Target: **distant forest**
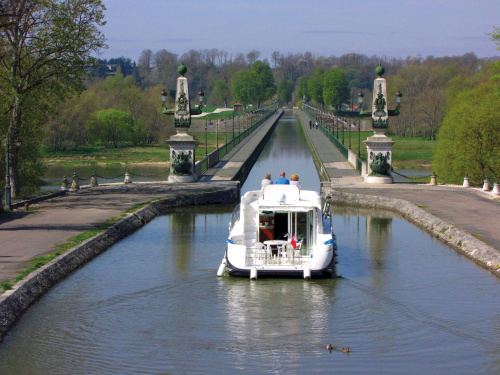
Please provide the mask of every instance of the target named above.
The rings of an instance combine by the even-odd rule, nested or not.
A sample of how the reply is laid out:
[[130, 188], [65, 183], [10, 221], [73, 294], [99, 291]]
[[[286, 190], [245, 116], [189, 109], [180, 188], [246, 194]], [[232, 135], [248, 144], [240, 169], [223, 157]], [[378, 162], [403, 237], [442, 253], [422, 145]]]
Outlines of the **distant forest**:
[[403, 137], [418, 136], [434, 139], [445, 114], [447, 105], [461, 90], [471, 89], [488, 80], [493, 74], [490, 65], [499, 58], [482, 59], [471, 53], [451, 57], [415, 56], [399, 59], [383, 56], [367, 56], [354, 53], [331, 57], [316, 56], [309, 52], [283, 55], [279, 52], [273, 52], [270, 63], [266, 58], [261, 63], [259, 51], [233, 55], [217, 49], [195, 51], [191, 50], [179, 56], [164, 49], [156, 52], [143, 50], [136, 62], [126, 56], [100, 61], [93, 70], [93, 76], [87, 82], [87, 89], [79, 97], [71, 99], [59, 105], [57, 112], [46, 125], [45, 145], [52, 149], [60, 149], [92, 143], [99, 139], [95, 119], [96, 115], [103, 116], [99, 111], [114, 109], [130, 115], [128, 130], [119, 133], [121, 141], [141, 145], [161, 143], [174, 131], [161, 113], [160, 93], [164, 88], [170, 93], [167, 104], [171, 106], [174, 100], [176, 80], [179, 76], [177, 70], [182, 61], [188, 69], [189, 88], [192, 99], [201, 88], [205, 94], [205, 106], [232, 107], [235, 101], [233, 83], [242, 72], [251, 70], [252, 66], [268, 66], [274, 79], [274, 89], [261, 104], [274, 102], [276, 94], [280, 99], [280, 105], [300, 105], [304, 96], [312, 105], [322, 108], [324, 103], [321, 93], [325, 75], [334, 70], [341, 70], [350, 92], [350, 98], [345, 98], [343, 105], [348, 107], [356, 103], [358, 91], [362, 90], [365, 96], [365, 106], [371, 101], [375, 68], [381, 63], [385, 69], [388, 82], [389, 108], [395, 107], [395, 93], [399, 90], [403, 93], [402, 114], [391, 121], [389, 133]]

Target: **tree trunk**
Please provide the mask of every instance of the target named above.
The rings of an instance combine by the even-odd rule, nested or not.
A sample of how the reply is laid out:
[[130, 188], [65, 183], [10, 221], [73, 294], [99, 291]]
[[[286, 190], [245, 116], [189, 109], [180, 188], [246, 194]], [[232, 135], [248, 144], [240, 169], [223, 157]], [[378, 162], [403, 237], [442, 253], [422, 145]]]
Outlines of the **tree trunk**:
[[17, 96], [14, 100], [14, 106], [12, 114], [11, 125], [8, 131], [7, 135], [9, 138], [10, 147], [9, 145], [9, 151], [6, 156], [9, 158], [9, 169], [11, 189], [11, 197], [14, 198], [19, 196], [21, 187], [19, 182], [18, 165], [18, 150], [14, 140], [18, 136], [21, 123], [21, 112], [18, 103], [19, 100]]

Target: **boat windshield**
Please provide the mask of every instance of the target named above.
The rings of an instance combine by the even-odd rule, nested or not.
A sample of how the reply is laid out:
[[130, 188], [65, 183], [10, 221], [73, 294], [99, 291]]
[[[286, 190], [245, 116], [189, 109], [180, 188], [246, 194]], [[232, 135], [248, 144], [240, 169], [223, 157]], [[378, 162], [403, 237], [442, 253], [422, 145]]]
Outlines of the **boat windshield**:
[[313, 243], [314, 229], [314, 210], [295, 211], [273, 210], [263, 210], [259, 212], [259, 242], [271, 240], [291, 240], [292, 236], [295, 236], [296, 241], [303, 248], [311, 248]]

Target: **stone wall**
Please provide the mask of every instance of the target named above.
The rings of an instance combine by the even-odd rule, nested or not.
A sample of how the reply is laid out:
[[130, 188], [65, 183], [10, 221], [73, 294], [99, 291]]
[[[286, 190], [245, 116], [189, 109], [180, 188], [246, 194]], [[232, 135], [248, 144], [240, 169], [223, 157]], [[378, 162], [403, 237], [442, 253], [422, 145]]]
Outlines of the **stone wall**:
[[53, 286], [77, 269], [125, 237], [134, 232], [156, 217], [168, 213], [170, 209], [181, 206], [192, 205], [217, 204], [239, 202], [240, 194], [239, 185], [231, 182], [227, 188], [212, 192], [188, 194], [171, 198], [157, 200], [140, 209], [134, 213], [130, 214], [99, 234], [81, 243], [34, 272], [0, 296], [0, 340], [21, 315], [25, 311], [39, 298]]

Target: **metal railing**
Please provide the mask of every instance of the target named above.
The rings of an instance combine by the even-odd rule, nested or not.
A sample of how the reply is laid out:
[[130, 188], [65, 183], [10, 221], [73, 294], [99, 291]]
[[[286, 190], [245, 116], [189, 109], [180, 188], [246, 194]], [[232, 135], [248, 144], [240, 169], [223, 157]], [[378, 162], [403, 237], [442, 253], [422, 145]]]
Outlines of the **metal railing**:
[[216, 149], [208, 155], [196, 163], [195, 172], [199, 177], [222, 158], [226, 155], [236, 146], [258, 128], [272, 116], [275, 112], [269, 109], [269, 106], [260, 110], [264, 112], [264, 116], [256, 121], [256, 122], [240, 133], [223, 145]]

